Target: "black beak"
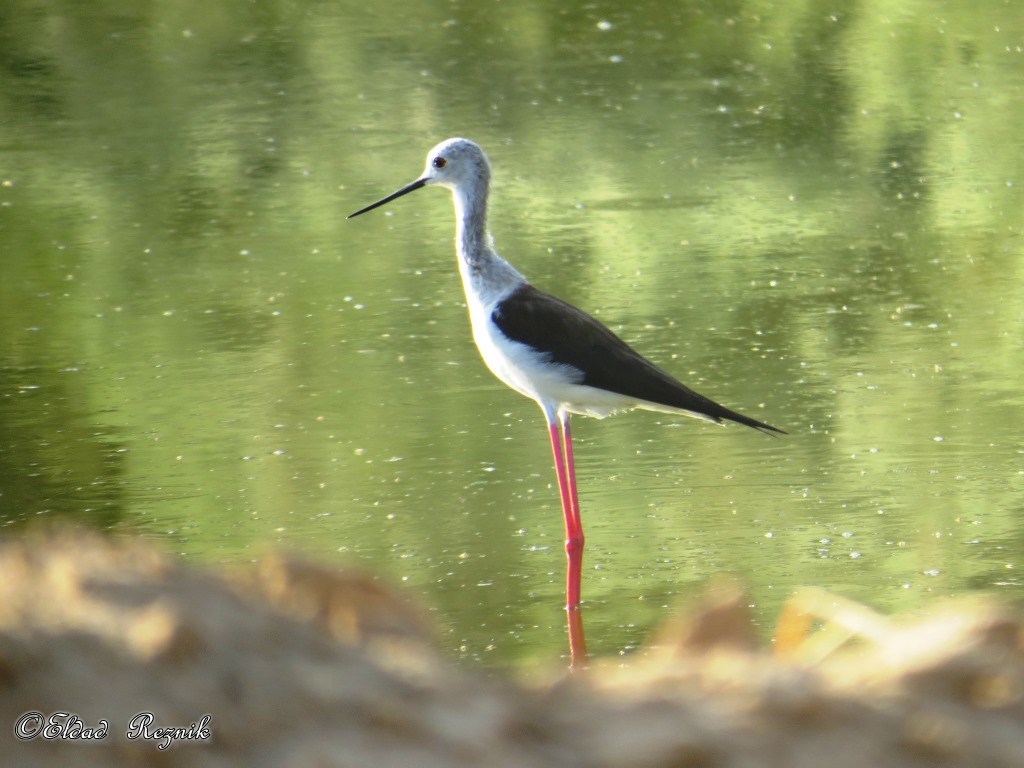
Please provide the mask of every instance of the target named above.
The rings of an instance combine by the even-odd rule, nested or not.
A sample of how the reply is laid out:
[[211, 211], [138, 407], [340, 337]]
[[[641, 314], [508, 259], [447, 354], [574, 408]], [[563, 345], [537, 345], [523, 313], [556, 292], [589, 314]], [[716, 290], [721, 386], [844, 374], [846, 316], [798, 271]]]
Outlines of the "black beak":
[[402, 188], [384, 198], [365, 207], [351, 214], [347, 218], [349, 219], [372, 210], [385, 204], [395, 199], [414, 191], [426, 185], [428, 179], [422, 178]]

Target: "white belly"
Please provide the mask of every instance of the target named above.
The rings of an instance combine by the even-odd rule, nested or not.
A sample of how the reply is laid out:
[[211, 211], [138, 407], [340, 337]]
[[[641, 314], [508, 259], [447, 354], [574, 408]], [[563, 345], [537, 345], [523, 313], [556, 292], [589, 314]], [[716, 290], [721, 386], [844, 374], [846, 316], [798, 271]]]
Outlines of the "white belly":
[[474, 340], [487, 366], [498, 379], [519, 393], [538, 402], [543, 407], [601, 418], [614, 412], [644, 405], [636, 400], [619, 394], [580, 384], [584, 373], [570, 365], [551, 362], [547, 356], [522, 343], [509, 340], [490, 320], [490, 313], [483, 314], [482, 308], [476, 312], [470, 309]]
[[486, 365], [498, 379], [519, 393], [538, 402], [550, 419], [558, 411], [602, 418], [614, 412], [635, 407], [649, 407], [653, 406], [619, 394], [579, 384], [585, 378], [582, 372], [570, 365], [553, 363], [546, 354], [537, 351], [525, 344], [509, 340], [490, 319], [496, 306], [523, 282], [522, 276], [495, 254], [491, 254], [490, 272], [474, 273], [460, 253], [460, 272], [463, 280], [474, 340]]

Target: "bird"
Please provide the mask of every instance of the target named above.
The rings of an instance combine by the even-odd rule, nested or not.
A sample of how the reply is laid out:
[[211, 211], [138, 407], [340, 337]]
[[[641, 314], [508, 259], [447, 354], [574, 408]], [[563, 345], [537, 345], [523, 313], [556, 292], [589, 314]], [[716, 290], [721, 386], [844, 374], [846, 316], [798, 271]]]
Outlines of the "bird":
[[[546, 419], [565, 524], [566, 576], [566, 609], [571, 615], [580, 611], [582, 562], [584, 539], [569, 419], [573, 414], [602, 418], [615, 412], [637, 408], [692, 416], [717, 423], [735, 422], [765, 433], [786, 434], [783, 430], [730, 409], [693, 390], [638, 353], [604, 324], [580, 309], [534, 286], [511, 264], [498, 254], [486, 223], [492, 169], [486, 153], [474, 142], [464, 138], [449, 138], [429, 150], [424, 171], [415, 181], [347, 216], [352, 219], [426, 186], [440, 186], [452, 192], [455, 216], [455, 248], [474, 341], [487, 367], [501, 382], [538, 403]], [[570, 646], [575, 622], [570, 618]]]

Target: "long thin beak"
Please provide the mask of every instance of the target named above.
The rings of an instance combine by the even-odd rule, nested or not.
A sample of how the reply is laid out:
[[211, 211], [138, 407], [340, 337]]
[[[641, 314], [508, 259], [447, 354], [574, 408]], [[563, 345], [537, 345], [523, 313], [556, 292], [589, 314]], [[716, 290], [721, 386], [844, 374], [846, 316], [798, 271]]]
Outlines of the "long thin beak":
[[382, 199], [367, 206], [349, 215], [346, 219], [350, 219], [379, 207], [393, 200], [416, 190], [426, 185], [427, 178], [421, 178]]

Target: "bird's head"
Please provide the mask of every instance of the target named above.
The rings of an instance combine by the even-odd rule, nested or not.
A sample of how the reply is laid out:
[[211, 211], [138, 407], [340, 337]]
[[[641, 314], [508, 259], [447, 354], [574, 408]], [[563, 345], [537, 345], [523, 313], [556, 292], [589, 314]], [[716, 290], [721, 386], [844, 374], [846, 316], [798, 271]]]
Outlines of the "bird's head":
[[490, 175], [490, 167], [488, 159], [482, 149], [473, 141], [462, 138], [451, 138], [437, 145], [428, 153], [423, 177], [427, 184], [437, 184], [451, 189], [471, 186], [488, 182]]
[[433, 147], [427, 155], [425, 169], [420, 178], [390, 195], [351, 214], [348, 219], [374, 209], [404, 195], [428, 185], [437, 185], [467, 193], [471, 190], [477, 190], [485, 194], [490, 177], [490, 167], [488, 159], [482, 149], [473, 141], [462, 138], [450, 138]]

